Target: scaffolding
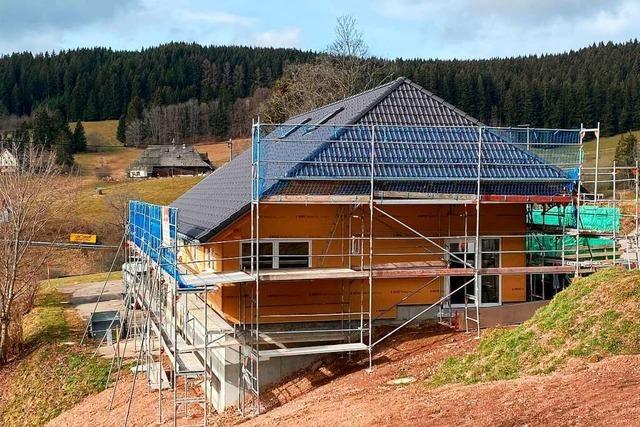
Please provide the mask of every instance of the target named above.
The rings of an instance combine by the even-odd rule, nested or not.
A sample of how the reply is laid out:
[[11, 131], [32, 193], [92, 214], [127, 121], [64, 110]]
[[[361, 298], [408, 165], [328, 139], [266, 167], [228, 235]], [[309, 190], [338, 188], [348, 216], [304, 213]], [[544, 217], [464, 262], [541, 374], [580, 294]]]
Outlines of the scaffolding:
[[[177, 426], [179, 414], [194, 406], [202, 407], [205, 426], [216, 375], [211, 353], [217, 349], [237, 349], [237, 407], [245, 417], [261, 413], [261, 364], [273, 358], [341, 353], [367, 352], [369, 370], [373, 369], [373, 351], [379, 344], [409, 324], [431, 313], [442, 323], [481, 335], [481, 307], [495, 303], [488, 291], [497, 287], [499, 304], [501, 277], [526, 277], [528, 300], [545, 299], [565, 286], [569, 279], [615, 264], [637, 269], [640, 262], [638, 239], [638, 167], [612, 165], [610, 172], [583, 166], [585, 137], [600, 138], [600, 129], [570, 129], [494, 128], [482, 126], [422, 126], [267, 124], [253, 124], [251, 156], [251, 198], [248, 202], [249, 236], [194, 243], [178, 233], [178, 209], [131, 201], [126, 239], [127, 259], [124, 270], [128, 332], [140, 338], [131, 400], [139, 366], [144, 359], [148, 382], [156, 384], [159, 392], [158, 417], [162, 423], [162, 371], [170, 369], [173, 394], [173, 423]], [[278, 252], [262, 212], [275, 205], [335, 206], [337, 214], [326, 235], [304, 235], [308, 250], [304, 257]], [[330, 280], [340, 283], [339, 300], [326, 303], [333, 311], [276, 313], [264, 310], [260, 289], [270, 283]], [[526, 205], [526, 231], [506, 234], [484, 232], [482, 211], [504, 203]], [[437, 283], [441, 286], [437, 299], [423, 305], [383, 336], [376, 336], [374, 324], [388, 318], [387, 314]], [[398, 278], [422, 281], [388, 307], [376, 309], [374, 303], [377, 281]], [[230, 322], [210, 307], [208, 296], [226, 286], [237, 288], [237, 318]], [[438, 208], [436, 233], [431, 234], [397, 214], [399, 207], [416, 208]], [[619, 223], [598, 229], [584, 226], [603, 208], [620, 210]], [[117, 386], [125, 355], [118, 341], [114, 365]], [[506, 267], [500, 260], [506, 253], [521, 256], [526, 262]], [[504, 249], [502, 242], [524, 241], [522, 248]], [[228, 245], [239, 249], [230, 256], [220, 249]], [[595, 238], [608, 245], [604, 252], [600, 251]], [[389, 249], [390, 242], [403, 244], [402, 249]], [[553, 284], [551, 293], [546, 291], [549, 279]]]

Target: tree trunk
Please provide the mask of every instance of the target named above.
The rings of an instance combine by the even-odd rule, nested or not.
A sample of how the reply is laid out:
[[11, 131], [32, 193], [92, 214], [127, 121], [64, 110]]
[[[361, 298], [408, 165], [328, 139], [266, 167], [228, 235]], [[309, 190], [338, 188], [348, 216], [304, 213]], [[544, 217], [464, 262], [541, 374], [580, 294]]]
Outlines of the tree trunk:
[[0, 325], [0, 364], [4, 363], [8, 360], [9, 354], [8, 356], [9, 342], [9, 317], [1, 319]]

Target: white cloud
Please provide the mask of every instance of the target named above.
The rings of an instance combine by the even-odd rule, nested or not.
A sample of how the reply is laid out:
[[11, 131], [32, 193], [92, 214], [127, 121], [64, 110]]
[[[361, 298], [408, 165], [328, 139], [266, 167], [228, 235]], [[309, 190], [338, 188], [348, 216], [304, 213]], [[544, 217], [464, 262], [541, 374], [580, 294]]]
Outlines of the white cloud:
[[299, 27], [287, 27], [281, 29], [261, 32], [253, 34], [251, 40], [251, 44], [258, 46], [285, 47], [299, 47], [301, 31]]
[[585, 46], [598, 41], [624, 41], [635, 36], [634, 25], [640, 21], [640, 5], [637, 0], [454, 0], [447, 1], [430, 0], [378, 0], [380, 14], [397, 22], [404, 22], [418, 28], [419, 35], [424, 41], [421, 47], [428, 46], [433, 56], [474, 58], [560, 52]]

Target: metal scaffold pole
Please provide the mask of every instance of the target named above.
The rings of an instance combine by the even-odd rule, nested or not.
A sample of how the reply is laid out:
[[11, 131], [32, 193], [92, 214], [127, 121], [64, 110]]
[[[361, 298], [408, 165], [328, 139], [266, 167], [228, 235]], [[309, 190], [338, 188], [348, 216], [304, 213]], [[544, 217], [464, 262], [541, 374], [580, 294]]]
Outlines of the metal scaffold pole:
[[482, 170], [481, 166], [482, 152], [482, 132], [483, 128], [479, 126], [478, 137], [478, 151], [477, 182], [476, 205], [475, 244], [474, 281], [474, 298], [476, 315], [477, 333], [477, 337], [480, 338], [480, 303], [481, 291], [479, 269], [481, 264], [480, 235], [480, 216], [481, 194], [481, 178]]
[[634, 229], [635, 237], [636, 266], [636, 269], [640, 269], [640, 261], [639, 228], [639, 213], [638, 209], [639, 199], [639, 179], [640, 173], [639, 166], [639, 162], [636, 160], [635, 164], [634, 177], [635, 194], [634, 195], [634, 221], [635, 231]]
[[256, 160], [257, 185], [256, 192], [256, 207], [255, 211], [256, 219], [255, 231], [256, 235], [255, 242], [256, 247], [255, 253], [257, 257], [255, 280], [255, 335], [251, 337], [255, 344], [255, 351], [252, 357], [255, 357], [255, 363], [254, 382], [253, 384], [255, 397], [254, 408], [255, 415], [260, 414], [260, 397], [259, 393], [260, 385], [259, 379], [260, 343], [259, 321], [260, 303], [259, 297], [260, 291], [260, 249], [260, 206], [261, 188], [260, 161], [261, 150], [260, 149], [260, 121], [258, 118], [257, 127], [257, 135], [255, 135], [257, 157]]
[[369, 327], [368, 336], [368, 359], [369, 364], [368, 371], [372, 372], [372, 352], [373, 320], [372, 311], [373, 289], [373, 232], [374, 210], [374, 187], [375, 165], [375, 124], [371, 127], [372, 137], [371, 135], [370, 157], [370, 186], [369, 209], [369, 270], [368, 274], [369, 290], [368, 323]]
[[[597, 127], [595, 132], [596, 140], [596, 147], [594, 183], [594, 201], [598, 201], [598, 186], [599, 176], [598, 178], [599, 170], [599, 158], [600, 136], [600, 122], [598, 122]], [[580, 144], [582, 148], [582, 131], [581, 133]], [[581, 131], [582, 129], [582, 123], [581, 125]]]
[[[580, 162], [578, 167], [577, 186], [577, 195], [575, 205], [576, 230], [575, 235], [575, 270], [574, 277], [579, 277], [580, 271], [580, 231], [581, 221], [580, 214], [582, 179], [582, 162]], [[583, 159], [583, 142], [585, 134], [585, 129], [581, 123], [580, 140], [579, 142], [580, 146], [580, 159]], [[596, 177], [598, 172], [596, 167]], [[597, 193], [594, 197], [597, 199]]]

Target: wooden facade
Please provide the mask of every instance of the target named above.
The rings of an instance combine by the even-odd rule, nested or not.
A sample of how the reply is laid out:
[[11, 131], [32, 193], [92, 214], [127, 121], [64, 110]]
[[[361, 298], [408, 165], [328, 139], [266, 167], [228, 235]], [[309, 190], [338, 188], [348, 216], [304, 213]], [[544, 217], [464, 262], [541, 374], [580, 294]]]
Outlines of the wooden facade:
[[[393, 278], [393, 271], [396, 266], [421, 265], [448, 266], [448, 256], [439, 246], [444, 247], [459, 237], [468, 236], [467, 242], [473, 242], [476, 216], [474, 204], [453, 204], [449, 205], [399, 205], [385, 206], [384, 210], [398, 220], [426, 236], [433, 237], [434, 245], [416, 235], [405, 227], [383, 215], [375, 214], [373, 226], [374, 244], [373, 264], [375, 269], [388, 271], [383, 278], [376, 278], [373, 287], [373, 316], [383, 318], [395, 318], [396, 312], [395, 305], [407, 295], [430, 281], [429, 285], [401, 303], [422, 305], [434, 303], [443, 296], [447, 288], [448, 277], [423, 273], [416, 277]], [[260, 238], [263, 242], [275, 240], [310, 241], [311, 254], [311, 271], [320, 273], [324, 269], [340, 267], [360, 271], [368, 269], [368, 245], [369, 217], [368, 206], [332, 205], [293, 205], [267, 204], [260, 207]], [[309, 280], [291, 281], [260, 281], [260, 305], [261, 323], [281, 322], [337, 320], [360, 316], [360, 312], [368, 310], [368, 279], [317, 279], [311, 272]], [[499, 267], [522, 267], [526, 266], [525, 247], [525, 204], [484, 204], [481, 209], [480, 236], [499, 238]], [[241, 241], [251, 239], [250, 215], [246, 214], [206, 244], [192, 247], [181, 255], [181, 259], [197, 271], [231, 272], [241, 270]], [[241, 286], [247, 294], [253, 292], [253, 284], [226, 284], [217, 291], [208, 293], [208, 301], [215, 310], [230, 322], [237, 323], [240, 311], [239, 293]], [[523, 272], [499, 275], [499, 299], [496, 303], [521, 302], [526, 300], [526, 276]]]

